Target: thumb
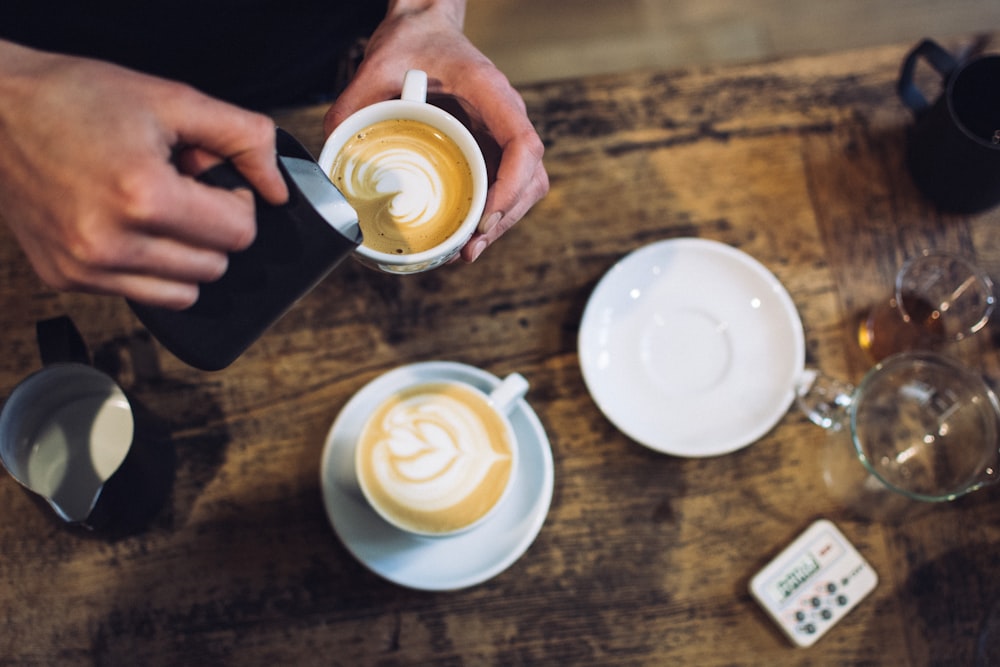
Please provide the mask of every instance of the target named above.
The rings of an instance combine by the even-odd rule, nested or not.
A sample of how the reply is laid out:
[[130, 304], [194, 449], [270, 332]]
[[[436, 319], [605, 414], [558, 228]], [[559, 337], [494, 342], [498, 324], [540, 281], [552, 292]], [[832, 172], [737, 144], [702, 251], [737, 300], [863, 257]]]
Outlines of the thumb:
[[[390, 80], [375, 74], [373, 69], [362, 69], [336, 100], [324, 116], [324, 136], [328, 137], [341, 123], [358, 110], [378, 102], [399, 97], [401, 92], [401, 78]], [[366, 79], [362, 72], [370, 72]]]
[[192, 154], [199, 156], [197, 162], [206, 162], [204, 152], [230, 160], [264, 198], [271, 203], [279, 204], [287, 200], [288, 191], [277, 165], [275, 144], [276, 138], [274, 122], [265, 115], [247, 111], [221, 101], [196, 93], [194, 99], [186, 102], [187, 106], [182, 113], [174, 117], [179, 141], [182, 145], [197, 148]]

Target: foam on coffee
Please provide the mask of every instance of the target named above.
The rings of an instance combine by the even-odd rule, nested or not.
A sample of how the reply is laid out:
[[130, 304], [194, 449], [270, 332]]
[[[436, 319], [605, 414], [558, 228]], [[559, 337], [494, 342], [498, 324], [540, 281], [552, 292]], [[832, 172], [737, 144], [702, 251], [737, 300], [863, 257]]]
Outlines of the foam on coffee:
[[366, 496], [379, 512], [398, 525], [420, 533], [439, 534], [451, 532], [467, 527], [486, 515], [501, 499], [513, 472], [513, 444], [506, 424], [489, 405], [486, 398], [473, 390], [457, 384], [436, 382], [404, 389], [385, 400], [368, 420], [359, 440], [356, 461], [360, 484]]
[[455, 232], [469, 213], [473, 192], [471, 169], [462, 151], [451, 139], [435, 128], [423, 122], [405, 119], [379, 121], [360, 131], [343, 145], [331, 166], [331, 179], [358, 213], [365, 246], [380, 252], [395, 254], [410, 254], [424, 251], [439, 245]]

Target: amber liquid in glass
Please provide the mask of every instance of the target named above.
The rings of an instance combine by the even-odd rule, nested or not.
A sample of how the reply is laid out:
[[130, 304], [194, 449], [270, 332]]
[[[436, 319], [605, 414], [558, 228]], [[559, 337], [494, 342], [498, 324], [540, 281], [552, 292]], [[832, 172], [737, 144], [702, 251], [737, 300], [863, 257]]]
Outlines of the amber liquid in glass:
[[918, 349], [931, 349], [946, 338], [940, 309], [926, 300], [911, 294], [903, 294], [904, 307], [900, 308], [895, 298], [875, 306], [860, 321], [857, 334], [859, 344], [869, 355], [873, 361], [880, 361], [895, 353]]

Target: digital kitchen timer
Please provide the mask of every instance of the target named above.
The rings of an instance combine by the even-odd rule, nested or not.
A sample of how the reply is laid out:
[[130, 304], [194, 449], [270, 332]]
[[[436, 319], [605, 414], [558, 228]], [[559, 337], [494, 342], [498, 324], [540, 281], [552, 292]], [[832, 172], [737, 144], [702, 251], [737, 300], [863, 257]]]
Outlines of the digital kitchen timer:
[[829, 520], [818, 520], [812, 525], [752, 579], [749, 587], [752, 594], [791, 640], [799, 647], [811, 646], [874, 589], [878, 581], [877, 573]]

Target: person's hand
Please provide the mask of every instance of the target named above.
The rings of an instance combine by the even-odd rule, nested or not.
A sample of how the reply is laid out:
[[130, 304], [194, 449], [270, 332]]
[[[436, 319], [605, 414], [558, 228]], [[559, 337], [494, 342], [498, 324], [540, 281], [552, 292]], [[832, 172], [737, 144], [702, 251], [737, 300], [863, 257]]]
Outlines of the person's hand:
[[326, 114], [324, 128], [327, 136], [354, 111], [376, 102], [398, 96], [405, 72], [411, 68], [427, 71], [429, 90], [454, 96], [482, 125], [499, 145], [502, 153], [497, 175], [489, 190], [482, 219], [477, 232], [463, 249], [461, 255], [466, 261], [474, 261], [484, 249], [522, 218], [529, 209], [548, 192], [549, 182], [542, 161], [544, 146], [527, 116], [524, 102], [505, 77], [463, 34], [464, 4], [461, 0], [442, 0], [427, 7], [424, 1], [413, 8], [408, 0], [392, 1], [385, 19], [372, 36], [356, 76]]
[[120, 295], [144, 303], [178, 309], [195, 303], [199, 284], [220, 278], [227, 268], [227, 253], [248, 247], [256, 233], [252, 199], [247, 192], [231, 192], [198, 183], [191, 177], [223, 159], [231, 160], [267, 201], [282, 203], [289, 194], [276, 164], [274, 123], [265, 116], [251, 113], [208, 97], [188, 87], [97, 61], [49, 54], [0, 41], [0, 211], [40, 278], [54, 288]]

